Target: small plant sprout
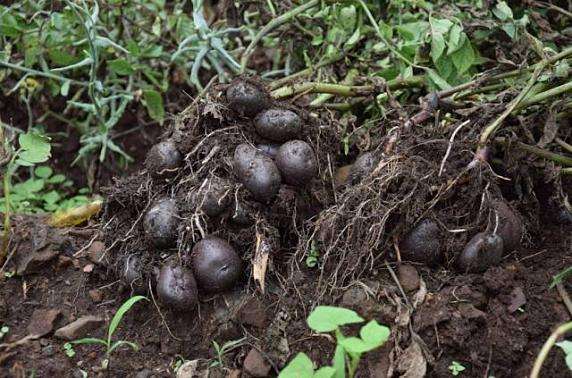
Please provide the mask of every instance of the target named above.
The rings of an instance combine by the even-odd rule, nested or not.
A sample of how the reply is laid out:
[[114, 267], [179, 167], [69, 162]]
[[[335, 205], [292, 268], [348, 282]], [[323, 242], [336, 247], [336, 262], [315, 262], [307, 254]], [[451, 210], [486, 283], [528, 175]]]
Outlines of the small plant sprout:
[[216, 353], [216, 360], [210, 363], [209, 367], [224, 367], [223, 357], [227, 353], [241, 346], [246, 339], [247, 338], [241, 338], [241, 339], [229, 341], [222, 345], [222, 347], [215, 341], [212, 342], [214, 348]]
[[451, 365], [448, 368], [453, 376], [457, 376], [461, 374], [466, 368], [463, 365], [456, 361], [452, 361]]
[[142, 300], [149, 300], [143, 296], [135, 296], [130, 298], [122, 304], [115, 314], [110, 323], [107, 334], [107, 339], [91, 338], [84, 338], [72, 341], [68, 343], [64, 344], [64, 349], [67, 356], [71, 358], [76, 355], [72, 345], [89, 344], [100, 344], [106, 347], [106, 357], [102, 363], [102, 368], [105, 369], [108, 367], [110, 356], [118, 347], [125, 345], [131, 347], [134, 351], [138, 351], [139, 347], [133, 342], [122, 340], [112, 341], [112, 337], [118, 327], [126, 312], [130, 310], [134, 305], [136, 303]]
[[1, 339], [9, 332], [10, 328], [7, 326], [5, 325], [0, 328], [0, 339]]
[[359, 332], [359, 337], [345, 337], [341, 331], [340, 327], [345, 325], [361, 323], [365, 321], [356, 312], [344, 308], [328, 306], [318, 306], [310, 314], [307, 320], [308, 326], [313, 330], [320, 333], [331, 332], [335, 334], [337, 343], [334, 354], [332, 366], [321, 367], [316, 371], [312, 361], [305, 353], [299, 353], [280, 373], [279, 378], [301, 378], [354, 377], [362, 355], [381, 346], [389, 339], [390, 329], [372, 320], [362, 327]]

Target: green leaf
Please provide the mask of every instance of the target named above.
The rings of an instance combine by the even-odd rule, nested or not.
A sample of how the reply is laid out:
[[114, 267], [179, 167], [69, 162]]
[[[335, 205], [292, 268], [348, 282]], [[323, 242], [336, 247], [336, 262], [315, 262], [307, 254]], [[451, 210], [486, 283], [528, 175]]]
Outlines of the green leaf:
[[42, 178], [46, 178], [50, 177], [53, 173], [53, 169], [47, 166], [40, 166], [36, 168], [35, 168], [34, 172], [37, 177]]
[[437, 33], [446, 34], [449, 30], [453, 24], [452, 22], [446, 19], [440, 19], [430, 18], [430, 24], [432, 31], [432, 32]]
[[125, 302], [121, 306], [117, 311], [111, 321], [108, 332], [108, 344], [110, 344], [112, 336], [122, 319], [126, 312], [136, 303], [141, 300], [149, 300], [143, 296], [135, 296], [130, 298]]
[[126, 76], [130, 75], [134, 73], [134, 70], [130, 63], [126, 61], [128, 60], [122, 59], [114, 59], [116, 60], [111, 60], [107, 62], [107, 64], [110, 70], [117, 74], [117, 75]]
[[507, 4], [505, 1], [499, 1], [495, 7], [492, 11], [494, 15], [502, 21], [508, 20], [509, 19], [513, 19], [513, 13], [511, 9]]
[[164, 122], [165, 113], [162, 96], [158, 91], [152, 90], [145, 90], [143, 93], [143, 98], [144, 104], [148, 111], [149, 116], [156, 121], [160, 123]]
[[22, 150], [19, 155], [19, 158], [29, 163], [38, 163], [43, 162], [49, 159], [51, 147], [49, 143], [49, 139], [42, 135], [31, 132], [27, 132], [29, 133], [19, 135], [19, 143]]
[[342, 345], [338, 343], [336, 347], [333, 359], [333, 366], [335, 370], [335, 378], [345, 378], [345, 351]]
[[331, 378], [335, 375], [336, 371], [336, 369], [332, 367], [328, 366], [319, 369], [314, 373], [313, 378]]
[[437, 62], [443, 53], [445, 49], [445, 41], [442, 33], [434, 33], [432, 34], [431, 49], [431, 56], [434, 63]]
[[313, 363], [309, 357], [304, 353], [298, 353], [294, 359], [288, 363], [284, 369], [279, 373], [279, 378], [312, 378], [314, 374], [314, 370]]
[[378, 324], [376, 320], [372, 320], [360, 329], [360, 335], [364, 343], [375, 348], [380, 346], [384, 344], [389, 338], [391, 332], [389, 328], [385, 326]]
[[84, 338], [76, 340], [70, 342], [70, 344], [74, 344], [78, 345], [85, 344], [99, 344], [107, 346], [107, 344], [104, 340], [97, 338]]
[[317, 332], [328, 332], [336, 330], [340, 326], [348, 324], [359, 323], [365, 321], [357, 313], [351, 310], [339, 307], [327, 306], [317, 306], [308, 317], [307, 322], [311, 329]]
[[448, 46], [447, 55], [449, 55], [454, 52], [458, 50], [461, 46], [460, 42], [462, 42], [462, 38], [461, 37], [463, 33], [462, 32], [462, 28], [458, 25], [456, 24], [451, 27], [449, 34]]
[[430, 79], [442, 90], [447, 89], [451, 87], [447, 82], [447, 81], [442, 78], [435, 70], [431, 69], [426, 69], [426, 71]]
[[68, 96], [71, 82], [70, 80], [66, 80], [62, 85], [60, 89], [60, 93], [63, 97], [67, 97]]
[[340, 341], [340, 343], [347, 352], [355, 354], [359, 354], [358, 355], [371, 350], [372, 348], [371, 348], [363, 342], [364, 341], [359, 338], [355, 337], [349, 337]]
[[557, 284], [561, 282], [565, 279], [570, 276], [572, 276], [572, 265], [561, 272], [554, 276], [552, 281], [549, 287], [550, 289], [554, 288]]
[[42, 198], [47, 205], [53, 205], [57, 203], [57, 201], [59, 201], [61, 197], [57, 191], [50, 191], [42, 196]]
[[472, 66], [475, 61], [475, 54], [472, 46], [468, 38], [465, 38], [464, 45], [463, 43], [462, 47], [451, 55], [453, 63], [457, 69], [459, 76], [465, 72]]
[[139, 350], [139, 346], [136, 344], [135, 343], [123, 340], [121, 340], [116, 342], [108, 349], [107, 354], [110, 355], [114, 350], [123, 345], [126, 345], [130, 347], [135, 351], [137, 351]]
[[57, 174], [53, 176], [52, 176], [47, 179], [47, 182], [51, 184], [58, 184], [63, 183], [66, 179], [65, 175], [61, 174]]

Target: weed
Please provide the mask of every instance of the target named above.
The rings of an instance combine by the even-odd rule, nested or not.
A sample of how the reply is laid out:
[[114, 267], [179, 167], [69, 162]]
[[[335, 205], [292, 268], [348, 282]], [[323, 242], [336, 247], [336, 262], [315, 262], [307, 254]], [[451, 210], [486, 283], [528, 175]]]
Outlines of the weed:
[[125, 345], [131, 347], [134, 351], [138, 351], [139, 347], [133, 342], [122, 340], [112, 341], [112, 337], [126, 312], [132, 308], [134, 304], [141, 300], [149, 300], [143, 296], [135, 296], [130, 298], [122, 304], [115, 314], [110, 323], [107, 334], [107, 339], [91, 338], [83, 338], [66, 343], [63, 347], [66, 354], [70, 358], [76, 355], [72, 345], [89, 344], [97, 344], [105, 346], [106, 350], [106, 357], [102, 362], [102, 368], [105, 369], [108, 367], [111, 354], [119, 347]]
[[453, 376], [457, 376], [461, 374], [466, 368], [463, 365], [456, 361], [452, 361], [451, 365], [448, 368]]
[[374, 319], [365, 325], [359, 331], [360, 337], [345, 337], [339, 327], [350, 324], [361, 323], [365, 320], [352, 310], [338, 307], [326, 306], [317, 306], [310, 314], [307, 319], [308, 327], [317, 332], [334, 332], [337, 343], [334, 354], [332, 366], [322, 367], [315, 371], [313, 361], [304, 353], [299, 353], [280, 373], [279, 377], [284, 378], [297, 377], [301, 378], [322, 377], [345, 377], [347, 370], [348, 377], [354, 377], [362, 355], [383, 345], [388, 339], [390, 335], [390, 329], [377, 323]]
[[560, 283], [565, 279], [568, 277], [572, 276], [572, 265], [561, 272], [554, 276], [552, 281], [549, 287], [552, 289], [553, 288]]
[[224, 367], [223, 358], [225, 354], [242, 345], [246, 338], [241, 338], [241, 339], [229, 341], [222, 345], [222, 347], [215, 341], [212, 342], [214, 348], [216, 353], [216, 360], [210, 363], [209, 367]]

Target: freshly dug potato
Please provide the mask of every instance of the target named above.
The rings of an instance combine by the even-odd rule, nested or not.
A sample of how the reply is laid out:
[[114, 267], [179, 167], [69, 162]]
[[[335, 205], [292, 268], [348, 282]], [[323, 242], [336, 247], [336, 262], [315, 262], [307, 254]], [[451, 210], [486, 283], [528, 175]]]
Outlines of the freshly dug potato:
[[179, 222], [179, 216], [178, 207], [175, 200], [171, 199], [161, 199], [149, 209], [144, 218], [143, 224], [145, 233], [147, 237], [156, 248], [169, 248], [175, 245], [178, 235], [177, 230], [177, 226]]
[[503, 240], [505, 252], [510, 252], [520, 247], [523, 230], [521, 221], [517, 214], [503, 201], [493, 201], [493, 209], [497, 212], [499, 219], [497, 233]]
[[256, 145], [256, 148], [269, 157], [273, 159], [275, 158], [277, 154], [280, 147], [280, 145], [276, 144], [260, 144]]
[[276, 158], [276, 164], [281, 172], [285, 182], [291, 185], [298, 186], [302, 186], [306, 184], [317, 175], [317, 161], [312, 147], [306, 142], [299, 140], [293, 140], [283, 144], [278, 151]]
[[124, 268], [122, 274], [123, 281], [129, 286], [134, 287], [135, 285], [140, 286], [142, 282], [143, 277], [142, 276], [142, 269], [140, 257], [136, 255], [130, 255], [125, 259]]
[[146, 158], [145, 165], [151, 175], [156, 178], [167, 178], [175, 176], [179, 168], [182, 164], [183, 159], [182, 155], [172, 140], [168, 139], [153, 146], [149, 151]]
[[262, 90], [250, 83], [243, 81], [236, 81], [229, 86], [226, 92], [226, 97], [230, 108], [236, 112], [249, 117], [253, 117], [267, 107], [268, 101], [266, 94]]
[[228, 207], [232, 201], [232, 193], [230, 185], [224, 180], [214, 176], [213, 178], [209, 179], [204, 187], [199, 194], [199, 203], [201, 203], [201, 209], [208, 217], [215, 217], [221, 215]]
[[486, 270], [490, 267], [499, 264], [503, 256], [503, 240], [499, 235], [486, 233], [482, 232], [475, 235], [467, 244], [457, 260], [457, 265], [458, 269], [464, 272], [482, 272]]
[[258, 134], [264, 138], [277, 142], [285, 142], [295, 138], [301, 133], [302, 123], [300, 117], [295, 112], [285, 109], [269, 109], [259, 113], [255, 120], [255, 128]]
[[168, 263], [161, 268], [157, 281], [156, 291], [160, 302], [165, 305], [181, 311], [188, 311], [193, 309], [198, 302], [198, 293], [196, 281], [191, 271], [184, 267]]
[[273, 160], [248, 144], [242, 144], [236, 147], [234, 155], [234, 167], [237, 177], [252, 194], [257, 201], [264, 202], [268, 202], [274, 198], [279, 190], [281, 182], [281, 178], [279, 170]]
[[439, 262], [442, 258], [441, 242], [442, 237], [439, 226], [435, 221], [428, 219], [424, 219], [415, 226], [406, 236], [400, 244], [400, 251], [402, 260], [422, 263], [428, 265], [433, 265]]
[[363, 178], [368, 176], [375, 168], [377, 162], [375, 157], [372, 152], [365, 152], [358, 157], [352, 166], [350, 174], [351, 183], [355, 184], [359, 183]]
[[194, 274], [201, 288], [209, 292], [219, 292], [231, 288], [240, 277], [242, 273], [242, 261], [231, 245], [221, 238], [210, 236], [203, 239], [196, 244], [192, 250], [191, 259]]

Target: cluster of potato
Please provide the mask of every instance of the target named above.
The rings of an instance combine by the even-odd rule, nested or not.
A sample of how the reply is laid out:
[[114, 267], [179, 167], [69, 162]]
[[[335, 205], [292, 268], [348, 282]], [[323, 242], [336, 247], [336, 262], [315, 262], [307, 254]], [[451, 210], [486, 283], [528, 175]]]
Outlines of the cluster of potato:
[[[253, 84], [243, 81], [238, 81], [229, 86], [226, 92], [226, 101], [229, 108], [238, 115], [248, 119], [246, 128], [251, 125], [264, 142], [259, 144], [243, 143], [236, 146], [233, 158], [234, 175], [255, 201], [265, 204], [275, 200], [282, 183], [302, 188], [317, 175], [317, 159], [312, 147], [305, 141], [298, 139], [302, 133], [303, 122], [297, 112], [279, 107], [273, 107], [265, 92]], [[187, 267], [175, 259], [169, 259], [163, 264], [155, 278], [155, 287], [160, 303], [179, 310], [190, 310], [197, 304], [199, 291], [214, 293], [230, 289], [239, 281], [243, 274], [243, 262], [232, 245], [218, 236], [208, 235], [193, 246]], [[143, 216], [143, 229], [145, 237], [153, 248], [160, 251], [167, 251], [177, 246], [181, 216], [180, 205], [175, 198], [166, 197], [156, 200]], [[249, 219], [241, 219], [240, 206], [233, 206], [231, 193], [234, 186], [230, 180], [212, 176], [194, 195], [199, 197], [196, 210], [213, 219], [233, 210], [232, 222], [248, 223]], [[152, 179], [162, 183], [172, 181], [181, 171], [185, 159], [173, 140], [167, 138], [149, 149], [145, 165]], [[131, 285], [142, 277], [141, 257], [131, 256], [124, 261], [123, 279]]]

